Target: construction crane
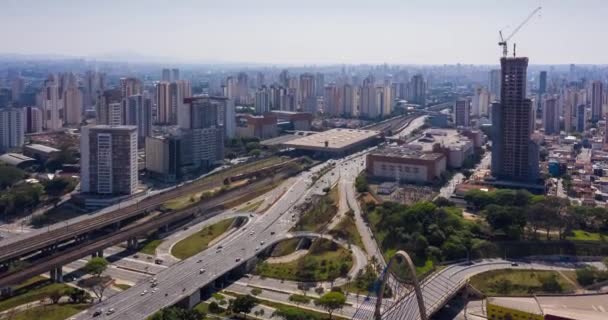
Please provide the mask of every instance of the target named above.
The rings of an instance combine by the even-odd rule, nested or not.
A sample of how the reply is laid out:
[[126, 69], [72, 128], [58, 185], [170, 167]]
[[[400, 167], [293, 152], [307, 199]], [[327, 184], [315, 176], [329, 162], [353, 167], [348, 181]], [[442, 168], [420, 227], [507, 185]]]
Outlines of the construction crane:
[[[505, 38], [503, 38], [502, 30], [499, 31], [500, 41], [497, 45], [502, 46], [503, 50], [503, 57], [507, 57], [508, 53], [508, 46], [507, 42], [529, 21], [532, 17], [542, 9], [543, 8], [539, 6], [531, 12], [525, 20], [511, 32], [511, 34]], [[515, 54], [515, 46], [514, 48], [514, 56]]]

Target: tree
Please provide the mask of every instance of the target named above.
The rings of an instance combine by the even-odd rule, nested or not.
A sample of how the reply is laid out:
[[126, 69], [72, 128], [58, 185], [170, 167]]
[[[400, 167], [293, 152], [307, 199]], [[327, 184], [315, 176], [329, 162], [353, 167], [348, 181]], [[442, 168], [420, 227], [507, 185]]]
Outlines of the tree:
[[251, 156], [255, 157], [256, 158], [260, 156], [261, 154], [261, 150], [259, 149], [253, 149], [247, 153]]
[[44, 189], [47, 194], [54, 197], [57, 197], [72, 190], [74, 186], [72, 182], [66, 178], [56, 178], [49, 181], [44, 184]]
[[13, 185], [24, 177], [25, 173], [21, 170], [17, 168], [5, 165], [0, 165], [0, 190]]
[[340, 292], [331, 291], [325, 294], [318, 299], [315, 303], [320, 306], [328, 312], [329, 316], [331, 320], [333, 312], [340, 309], [344, 306], [346, 301], [346, 297]]
[[235, 299], [232, 303], [231, 308], [232, 311], [236, 313], [242, 313], [245, 315], [245, 319], [248, 313], [250, 313], [253, 308], [258, 302], [256, 298], [250, 295], [246, 295], [244, 296], [240, 296]]
[[209, 312], [216, 314], [220, 313], [224, 310], [223, 309], [219, 307], [218, 303], [216, 301], [212, 301], [209, 305], [209, 309], [208, 307]]
[[71, 302], [75, 304], [86, 303], [90, 300], [91, 297], [90, 297], [89, 293], [84, 290], [75, 288], [71, 288], [68, 292], [67, 295], [68, 295]]
[[108, 263], [106, 259], [102, 257], [95, 257], [88, 261], [84, 268], [85, 272], [86, 272], [94, 276], [99, 278], [103, 272], [107, 269], [108, 265]]
[[362, 193], [363, 192], [367, 192], [369, 189], [368, 183], [366, 178], [364, 175], [360, 175], [356, 178], [355, 183], [355, 187], [357, 191], [358, 192]]
[[191, 310], [183, 309], [176, 307], [171, 307], [169, 308], [162, 309], [154, 315], [149, 319], [154, 320], [202, 320], [206, 315], [194, 309]]

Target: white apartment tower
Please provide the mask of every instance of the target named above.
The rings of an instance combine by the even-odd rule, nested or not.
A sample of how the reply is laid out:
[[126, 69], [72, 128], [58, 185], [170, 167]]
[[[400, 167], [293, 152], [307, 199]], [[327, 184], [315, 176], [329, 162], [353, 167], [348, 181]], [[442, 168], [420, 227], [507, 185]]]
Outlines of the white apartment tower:
[[138, 184], [137, 135], [137, 126], [120, 126], [96, 125], [82, 127], [80, 143], [81, 157], [81, 192], [105, 195], [128, 195], [136, 192]]

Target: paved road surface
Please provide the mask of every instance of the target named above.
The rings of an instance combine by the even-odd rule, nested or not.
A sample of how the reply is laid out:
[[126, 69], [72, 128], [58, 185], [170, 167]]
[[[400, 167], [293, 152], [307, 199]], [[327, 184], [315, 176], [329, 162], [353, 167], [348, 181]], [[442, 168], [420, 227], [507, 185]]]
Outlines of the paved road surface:
[[[200, 288], [216, 279], [228, 271], [238, 266], [257, 254], [258, 251], [285, 237], [288, 230], [294, 225], [295, 221], [289, 218], [295, 212], [293, 206], [304, 202], [307, 197], [314, 193], [322, 193], [322, 188], [317, 184], [311, 188], [311, 175], [319, 170], [322, 166], [318, 166], [300, 175], [297, 180], [279, 200], [260, 217], [237, 236], [220, 243], [223, 247], [220, 253], [216, 252], [217, 246], [196, 255], [189, 259], [184, 260], [161, 272], [156, 277], [158, 281], [157, 292], [153, 294], [148, 282], [141, 283], [126, 291], [111, 298], [92, 308], [78, 315], [75, 319], [88, 319], [93, 311], [100, 308], [107, 310], [113, 307], [116, 312], [109, 316], [105, 315], [97, 319], [144, 319], [153, 314], [160, 308], [172, 305], [189, 296]], [[319, 181], [326, 180], [335, 181], [337, 176], [334, 169]], [[199, 269], [205, 269], [204, 273], [200, 274]], [[260, 245], [263, 240], [265, 245]]]

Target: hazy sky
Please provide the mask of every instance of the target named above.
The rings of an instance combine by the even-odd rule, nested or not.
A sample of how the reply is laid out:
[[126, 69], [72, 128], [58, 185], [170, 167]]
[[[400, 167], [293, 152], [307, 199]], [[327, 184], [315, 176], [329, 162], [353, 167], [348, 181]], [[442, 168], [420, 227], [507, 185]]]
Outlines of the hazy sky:
[[532, 64], [592, 63], [608, 64], [608, 0], [496, 0], [180, 0], [96, 0], [0, 0], [0, 53], [55, 54], [82, 56], [121, 55], [140, 55], [176, 59], [193, 62], [252, 62], [288, 64], [335, 63], [382, 63], [427, 64], [460, 63], [496, 64], [501, 53], [497, 45], [499, 29], [510, 26], [506, 33], [513, 29], [540, 3], [543, 7], [542, 13], [531, 20], [514, 38], [518, 45], [518, 55], [528, 55]]

